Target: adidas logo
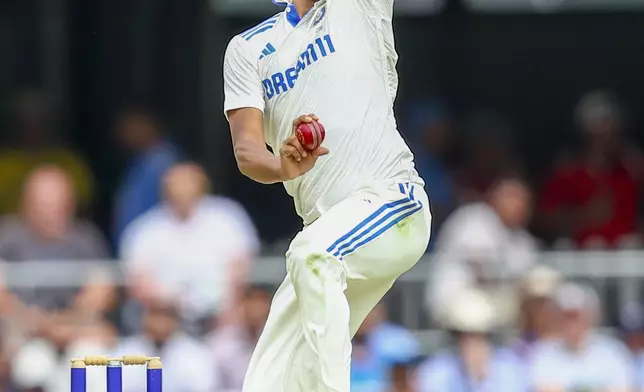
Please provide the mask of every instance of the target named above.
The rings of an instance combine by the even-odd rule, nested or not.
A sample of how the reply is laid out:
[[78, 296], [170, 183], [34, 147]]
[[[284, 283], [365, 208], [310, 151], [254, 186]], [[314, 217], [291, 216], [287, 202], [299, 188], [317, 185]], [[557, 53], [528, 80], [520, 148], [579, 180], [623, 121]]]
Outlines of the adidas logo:
[[276, 49], [274, 47], [271, 43], [267, 43], [266, 47], [263, 49], [262, 54], [259, 58], [260, 60], [268, 56], [273, 53], [275, 53]]

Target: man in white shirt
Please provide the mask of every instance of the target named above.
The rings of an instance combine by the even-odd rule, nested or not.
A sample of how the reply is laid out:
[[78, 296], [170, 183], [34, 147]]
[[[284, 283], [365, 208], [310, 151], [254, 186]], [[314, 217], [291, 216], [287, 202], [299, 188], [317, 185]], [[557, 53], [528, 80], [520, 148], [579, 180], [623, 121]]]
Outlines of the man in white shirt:
[[[289, 0], [284, 11], [234, 37], [229, 44], [224, 61], [225, 114], [229, 120], [236, 159], [241, 173], [260, 183], [283, 183], [306, 227], [293, 240], [287, 255], [287, 277], [275, 296], [267, 324], [252, 359], [243, 392], [290, 391], [348, 392], [350, 387], [351, 338], [365, 317], [399, 277], [420, 259], [428, 244], [431, 218], [422, 180], [414, 168], [413, 156], [397, 130], [393, 104], [397, 91], [396, 55], [392, 24], [394, 0]], [[325, 124], [326, 136], [322, 147], [306, 152], [293, 132], [297, 125], [318, 120]]]
[[500, 178], [491, 188], [486, 201], [468, 204], [455, 211], [444, 224], [436, 243], [435, 256], [428, 281], [427, 302], [433, 316], [437, 321], [442, 322], [448, 309], [450, 299], [464, 289], [474, 287], [486, 291], [497, 308], [497, 317], [506, 322], [514, 321], [517, 314], [518, 302], [515, 287], [516, 280], [521, 278], [536, 261], [536, 246], [534, 240], [525, 228], [530, 216], [530, 193], [522, 181], [513, 177]]
[[557, 292], [556, 301], [562, 312], [562, 339], [544, 342], [536, 347], [532, 357], [531, 370], [532, 384], [535, 392], [556, 392], [579, 391], [606, 392], [632, 392], [635, 384], [635, 373], [633, 360], [625, 346], [616, 339], [599, 333], [594, 328], [599, 316], [599, 300], [593, 289], [587, 286], [568, 283], [562, 286]]
[[[200, 322], [215, 316], [221, 321], [230, 321], [236, 311], [236, 306], [245, 285], [250, 264], [259, 246], [254, 226], [241, 206], [232, 200], [223, 197], [206, 195], [208, 184], [205, 174], [201, 168], [194, 164], [179, 164], [169, 170], [164, 177], [164, 204], [154, 208], [133, 222], [124, 233], [120, 254], [126, 265], [130, 283], [130, 295], [138, 302], [144, 304], [158, 297], [179, 299], [182, 316], [198, 331]], [[130, 321], [138, 324], [136, 319]]]

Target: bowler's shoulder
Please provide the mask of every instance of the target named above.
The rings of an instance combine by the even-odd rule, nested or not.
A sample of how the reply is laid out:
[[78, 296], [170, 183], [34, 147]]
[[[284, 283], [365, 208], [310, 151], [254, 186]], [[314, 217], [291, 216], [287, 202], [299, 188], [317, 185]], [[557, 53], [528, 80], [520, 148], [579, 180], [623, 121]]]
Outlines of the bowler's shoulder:
[[283, 22], [283, 11], [272, 16], [232, 37], [228, 44], [226, 53], [226, 57], [243, 57], [249, 60], [254, 61], [271, 54], [275, 51], [275, 42], [278, 34], [279, 24]]

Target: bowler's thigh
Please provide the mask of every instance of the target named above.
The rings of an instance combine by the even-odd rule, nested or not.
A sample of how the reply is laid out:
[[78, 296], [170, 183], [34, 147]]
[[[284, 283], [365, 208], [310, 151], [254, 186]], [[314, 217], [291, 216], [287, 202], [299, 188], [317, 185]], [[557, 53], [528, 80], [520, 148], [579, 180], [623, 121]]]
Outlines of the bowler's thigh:
[[360, 246], [343, 257], [347, 271], [347, 279], [356, 281], [374, 279], [377, 287], [381, 286], [380, 282], [391, 282], [412, 268], [425, 253], [430, 239], [431, 223], [431, 217], [428, 199], [421, 186], [413, 186], [413, 206], [405, 208], [390, 209], [378, 221], [372, 225], [371, 235], [358, 241]]
[[302, 230], [293, 240], [287, 254], [287, 268], [294, 262], [316, 256], [339, 261], [350, 278], [384, 277], [402, 274], [414, 264], [425, 251], [428, 243], [431, 220], [428, 200], [421, 186], [417, 185], [390, 183], [377, 183], [372, 186], [361, 189], [348, 198], [337, 204], [314, 222]]

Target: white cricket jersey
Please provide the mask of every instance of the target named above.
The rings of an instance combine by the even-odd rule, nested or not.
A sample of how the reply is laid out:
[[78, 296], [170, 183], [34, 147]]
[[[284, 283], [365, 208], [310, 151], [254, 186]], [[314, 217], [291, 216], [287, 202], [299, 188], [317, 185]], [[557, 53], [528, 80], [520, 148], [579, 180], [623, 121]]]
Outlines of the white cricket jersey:
[[317, 114], [326, 130], [324, 145], [330, 150], [329, 155], [320, 158], [310, 172], [284, 184], [287, 191], [294, 199], [297, 212], [307, 225], [356, 190], [378, 180], [396, 179], [421, 182], [413, 164], [413, 155], [398, 131], [393, 109], [398, 83], [396, 68], [397, 56], [392, 28], [393, 0], [319, 0], [307, 14], [300, 18], [291, 4], [285, 10], [233, 38], [227, 48], [224, 63], [225, 112], [250, 106], [264, 112], [264, 132], [266, 141], [277, 156], [282, 142], [292, 134], [292, 122], [302, 114]]

